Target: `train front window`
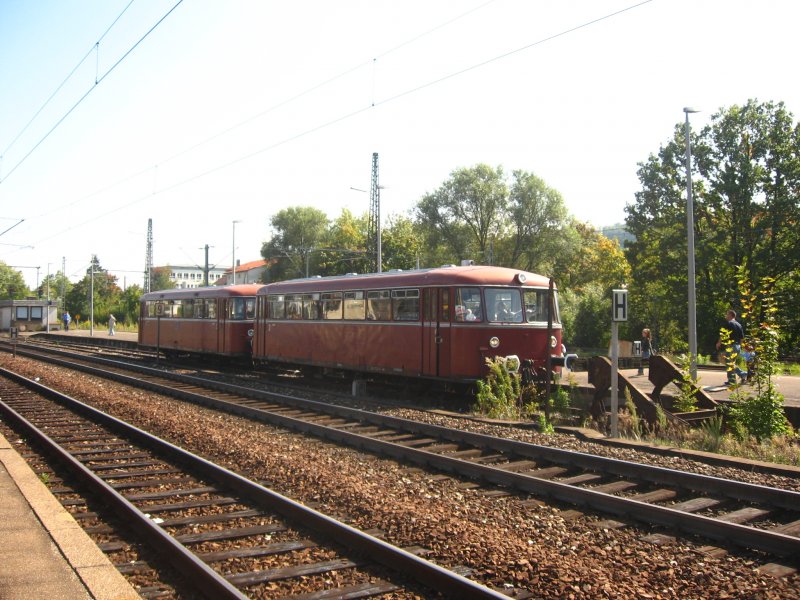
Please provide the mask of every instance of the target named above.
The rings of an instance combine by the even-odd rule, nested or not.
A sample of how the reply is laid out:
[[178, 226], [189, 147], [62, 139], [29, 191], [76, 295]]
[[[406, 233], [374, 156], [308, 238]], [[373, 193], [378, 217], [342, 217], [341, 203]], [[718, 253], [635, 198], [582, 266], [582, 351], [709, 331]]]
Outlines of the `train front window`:
[[476, 287], [474, 288], [457, 288], [456, 295], [455, 320], [459, 322], [476, 322], [482, 320], [482, 307], [480, 289]]
[[488, 319], [493, 322], [518, 323], [523, 322], [521, 295], [519, 289], [509, 288], [486, 288], [484, 292], [488, 316]]
[[[545, 323], [548, 321], [548, 315], [547, 308], [549, 291], [545, 289], [540, 289], [536, 290], [524, 290], [526, 320], [530, 323], [536, 322]], [[553, 323], [559, 323], [560, 321], [557, 303], [554, 293], [553, 304], [552, 319]]]

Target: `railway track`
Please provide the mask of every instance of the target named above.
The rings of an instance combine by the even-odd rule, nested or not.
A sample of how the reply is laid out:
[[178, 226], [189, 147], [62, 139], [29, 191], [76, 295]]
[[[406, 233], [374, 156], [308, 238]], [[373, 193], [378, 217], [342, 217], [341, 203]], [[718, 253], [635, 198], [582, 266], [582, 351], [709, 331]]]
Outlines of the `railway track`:
[[800, 493], [558, 449], [436, 426], [346, 407], [338, 406], [216, 382], [93, 358], [105, 366], [101, 369], [76, 359], [62, 359], [67, 366], [236, 414], [459, 476], [499, 486], [504, 490], [535, 494], [624, 519], [633, 520], [687, 534], [698, 535], [722, 545], [757, 550], [772, 556], [796, 558], [800, 553]]
[[[252, 595], [274, 597], [302, 593], [304, 598], [362, 598], [391, 593], [401, 597], [418, 597], [421, 586], [431, 594], [457, 598], [505, 598], [501, 594], [416, 556], [422, 549], [401, 549], [338, 521], [78, 401], [4, 369], [0, 371], [0, 411], [6, 423], [59, 466], [55, 473], [46, 477], [54, 493], [64, 499], [122, 573], [136, 578], [138, 590], [145, 598], [184, 594], [165, 583], [175, 576], [160, 577], [157, 566], [167, 562], [185, 585], [193, 586], [195, 594], [213, 598], [245, 598]], [[133, 544], [106, 523], [83, 499], [84, 490], [92, 497], [91, 503], [113, 513], [137, 541]]]

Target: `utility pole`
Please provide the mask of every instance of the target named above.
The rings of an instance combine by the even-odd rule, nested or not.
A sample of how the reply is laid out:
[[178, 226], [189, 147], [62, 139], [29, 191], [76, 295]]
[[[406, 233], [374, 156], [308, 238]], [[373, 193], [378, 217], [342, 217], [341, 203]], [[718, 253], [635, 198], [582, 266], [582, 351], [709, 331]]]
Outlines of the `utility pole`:
[[370, 198], [370, 207], [368, 231], [368, 252], [375, 257], [375, 272], [382, 272], [381, 226], [380, 209], [380, 188], [378, 178], [378, 152], [372, 154], [372, 176]]
[[204, 248], [205, 252], [204, 276], [204, 286], [209, 287], [209, 246], [207, 243]]
[[146, 256], [144, 278], [144, 293], [149, 293], [151, 291], [151, 281], [153, 265], [153, 244], [152, 221], [151, 217], [148, 221], [146, 244]]

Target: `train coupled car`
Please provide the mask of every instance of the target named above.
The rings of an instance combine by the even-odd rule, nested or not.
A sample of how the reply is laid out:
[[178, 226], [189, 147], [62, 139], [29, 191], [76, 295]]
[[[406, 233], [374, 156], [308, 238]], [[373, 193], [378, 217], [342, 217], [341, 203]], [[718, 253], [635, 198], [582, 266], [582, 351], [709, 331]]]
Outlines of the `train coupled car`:
[[471, 384], [487, 375], [486, 358], [513, 356], [538, 376], [543, 376], [547, 368], [562, 362], [561, 330], [556, 292], [546, 277], [509, 268], [471, 265], [464, 266], [292, 280], [268, 284], [258, 291], [253, 357], [258, 362], [281, 363], [365, 374], [380, 374], [459, 384]]
[[140, 299], [139, 346], [151, 348], [170, 356], [182, 354], [210, 357], [225, 357], [249, 360], [252, 352], [252, 341], [256, 302], [256, 293], [262, 284], [245, 284], [228, 286], [162, 290], [145, 294]]

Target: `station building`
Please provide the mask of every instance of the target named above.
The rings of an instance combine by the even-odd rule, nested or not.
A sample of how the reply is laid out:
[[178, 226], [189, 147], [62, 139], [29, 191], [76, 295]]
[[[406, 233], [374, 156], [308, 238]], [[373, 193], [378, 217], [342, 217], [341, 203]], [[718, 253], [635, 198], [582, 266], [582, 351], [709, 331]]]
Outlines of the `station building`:
[[24, 300], [0, 300], [0, 331], [10, 331], [14, 329], [19, 332], [30, 331], [39, 331], [46, 330], [49, 316], [50, 327], [54, 329], [61, 327], [58, 315], [58, 308], [53, 300], [26, 299]]

